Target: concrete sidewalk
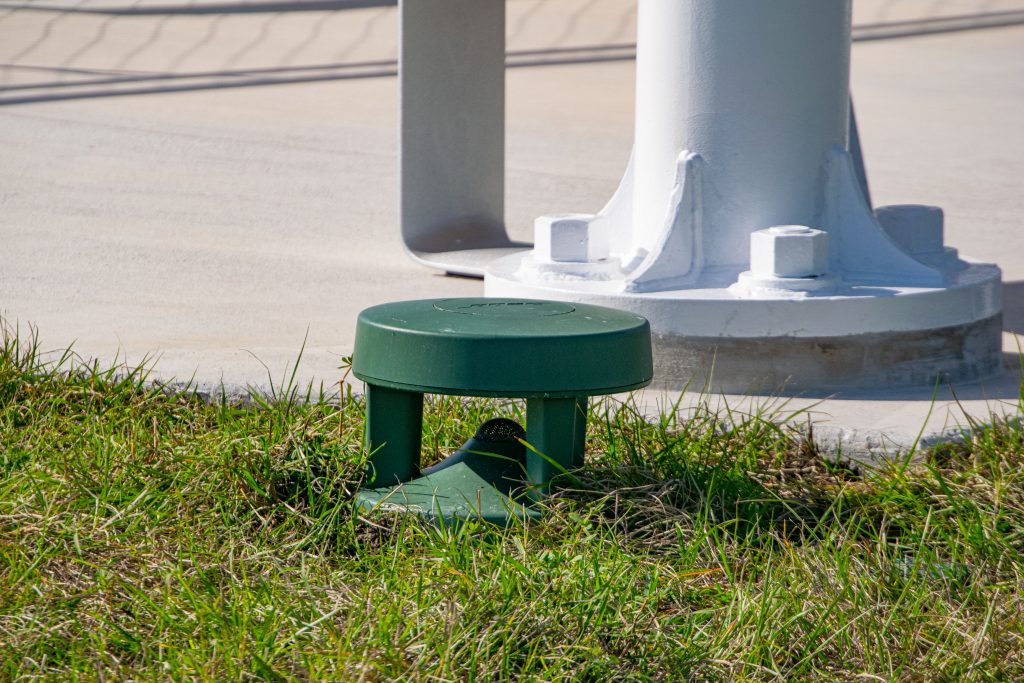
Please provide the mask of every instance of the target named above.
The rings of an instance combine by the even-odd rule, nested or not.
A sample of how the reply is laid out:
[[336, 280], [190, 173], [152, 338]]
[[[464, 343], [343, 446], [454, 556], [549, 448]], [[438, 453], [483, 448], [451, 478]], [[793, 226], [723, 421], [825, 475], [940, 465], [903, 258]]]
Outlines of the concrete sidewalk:
[[[394, 299], [478, 295], [481, 281], [446, 277], [413, 264], [402, 252], [397, 225], [397, 81], [391, 74], [397, 46], [394, 7], [312, 12], [142, 16], [28, 11], [0, 2], [0, 104], [0, 178], [0, 309], [9, 324], [36, 325], [47, 348], [73, 346], [82, 356], [130, 362], [156, 357], [156, 375], [238, 386], [278, 381], [303, 350], [300, 378], [334, 384], [342, 358], [351, 352], [356, 313], [366, 306]], [[956, 388], [968, 413], [983, 418], [992, 410], [1017, 410], [1020, 363], [1012, 333], [1024, 332], [1024, 111], [1024, 24], [854, 43], [853, 89], [875, 203], [937, 203], [947, 211], [947, 243], [1005, 270], [1007, 373], [995, 382]], [[634, 39], [635, 4], [618, 0], [509, 0], [509, 50], [541, 50], [535, 65], [509, 70], [507, 211], [513, 236], [529, 239], [533, 216], [552, 210], [594, 211], [609, 197], [621, 176], [632, 141], [633, 63], [627, 59], [568, 65], [542, 52], [558, 47], [629, 46]], [[927, 389], [869, 400], [847, 395], [816, 404], [817, 433], [849, 451], [909, 443], [928, 420], [927, 434], [952, 427], [961, 409], [948, 399], [933, 407]], [[939, 19], [931, 2], [858, 1], [857, 25]], [[944, 13], [999, 12], [1012, 19], [1022, 1], [940, 3]]]

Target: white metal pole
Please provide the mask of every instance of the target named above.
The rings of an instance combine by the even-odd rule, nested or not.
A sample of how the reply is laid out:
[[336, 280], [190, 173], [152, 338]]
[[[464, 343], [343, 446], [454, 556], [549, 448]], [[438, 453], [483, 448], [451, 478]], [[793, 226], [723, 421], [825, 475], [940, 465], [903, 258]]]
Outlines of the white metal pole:
[[778, 0], [751, 2], [733, 0], [639, 0], [635, 150], [634, 246], [651, 250], [665, 220], [679, 153], [685, 151], [702, 156], [715, 183], [711, 193], [705, 193], [704, 262], [706, 266], [746, 266], [750, 232], [774, 225], [797, 224], [812, 225], [820, 212], [829, 155], [835, 145], [847, 146], [849, 100], [850, 0]]

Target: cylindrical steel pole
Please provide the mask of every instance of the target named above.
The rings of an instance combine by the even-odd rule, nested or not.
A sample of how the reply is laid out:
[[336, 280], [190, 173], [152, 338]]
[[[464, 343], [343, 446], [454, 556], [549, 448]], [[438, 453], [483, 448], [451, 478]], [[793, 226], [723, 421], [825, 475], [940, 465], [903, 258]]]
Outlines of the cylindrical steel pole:
[[747, 266], [751, 232], [774, 225], [794, 224], [813, 225], [820, 215], [828, 159], [834, 145], [847, 145], [849, 100], [850, 0], [772, 0], [768, 2], [742, 2], [735, 0], [639, 0], [633, 231], [633, 248], [651, 249], [670, 213], [669, 201], [678, 156], [683, 150], [703, 156], [714, 184], [705, 196], [704, 266]]

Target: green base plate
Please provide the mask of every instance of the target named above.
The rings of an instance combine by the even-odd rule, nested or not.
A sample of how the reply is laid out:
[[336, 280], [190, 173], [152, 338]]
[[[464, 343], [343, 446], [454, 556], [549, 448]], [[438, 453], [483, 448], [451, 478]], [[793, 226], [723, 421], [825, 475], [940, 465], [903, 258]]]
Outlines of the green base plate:
[[539, 510], [520, 503], [507, 495], [463, 461], [440, 470], [392, 487], [359, 490], [356, 497], [358, 507], [365, 511], [399, 512], [415, 514], [439, 526], [453, 525], [468, 520], [482, 521], [504, 527], [516, 522], [538, 519], [542, 514]]

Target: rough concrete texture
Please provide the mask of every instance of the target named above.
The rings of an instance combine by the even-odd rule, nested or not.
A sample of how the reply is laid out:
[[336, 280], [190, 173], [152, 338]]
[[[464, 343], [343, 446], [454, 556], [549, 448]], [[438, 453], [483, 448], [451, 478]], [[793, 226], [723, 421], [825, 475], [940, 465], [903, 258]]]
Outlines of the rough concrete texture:
[[[47, 348], [73, 346], [86, 358], [156, 359], [156, 375], [240, 386], [280, 381], [305, 344], [299, 378], [334, 383], [343, 357], [351, 352], [356, 313], [368, 305], [404, 298], [479, 295], [480, 281], [447, 277], [415, 265], [402, 253], [397, 216], [397, 105], [395, 9], [387, 6], [326, 12], [130, 14], [35, 11], [4, 1], [0, 13], [0, 307], [8, 324], [36, 325]], [[1016, 410], [1020, 364], [1012, 334], [1024, 332], [1024, 193], [1020, 192], [1024, 166], [1024, 1], [856, 0], [853, 90], [875, 204], [933, 203], [946, 209], [946, 241], [971, 257], [999, 263], [1005, 274], [1004, 346], [1008, 371], [997, 381], [956, 387], [964, 410], [983, 419], [991, 411]], [[634, 3], [624, 0], [508, 0], [510, 69], [508, 83], [507, 214], [513, 238], [530, 239], [535, 216], [556, 211], [594, 212], [613, 193], [632, 144]], [[819, 437], [838, 424], [838, 443], [907, 445], [921, 429], [936, 434], [963, 420], [960, 405], [926, 390], [865, 398], [851, 394], [813, 403]], [[1006, 26], [878, 40], [867, 38], [969, 26]], [[87, 1], [81, 7], [116, 8], [122, 5]], [[728, 398], [734, 410], [756, 404]], [[971, 15], [975, 20], [949, 20], [946, 15]]]
[[717, 393], [822, 396], [844, 389], [875, 390], [882, 387], [893, 390], [990, 380], [1001, 370], [1001, 354], [998, 346], [1002, 317], [998, 315], [973, 323], [936, 329], [829, 337], [737, 338], [680, 337], [658, 336], [654, 341], [656, 383], [666, 387], [676, 387], [689, 383]]

